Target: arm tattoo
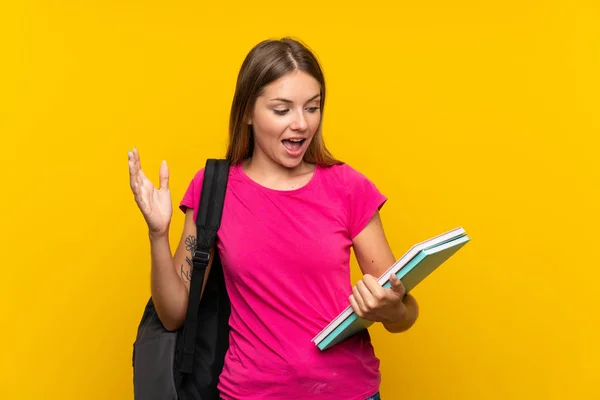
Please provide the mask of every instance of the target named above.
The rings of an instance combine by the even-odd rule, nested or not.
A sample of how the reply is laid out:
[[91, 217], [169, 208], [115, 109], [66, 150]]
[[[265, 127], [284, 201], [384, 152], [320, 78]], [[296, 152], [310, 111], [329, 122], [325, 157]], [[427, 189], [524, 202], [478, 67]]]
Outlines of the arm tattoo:
[[185, 281], [189, 282], [191, 281], [192, 269], [184, 270], [184, 267], [182, 263], [181, 268], [181, 275], [184, 280]]
[[[184, 269], [183, 263], [180, 268], [181, 274], [184, 281], [190, 282], [193, 269], [193, 262], [190, 257], [186, 256], [186, 261], [190, 269]], [[193, 255], [196, 248], [196, 239], [194, 235], [189, 235], [185, 240], [186, 250], [190, 252], [191, 255]]]
[[195, 236], [191, 235], [185, 239], [186, 250], [188, 250], [192, 255], [196, 249], [196, 240]]

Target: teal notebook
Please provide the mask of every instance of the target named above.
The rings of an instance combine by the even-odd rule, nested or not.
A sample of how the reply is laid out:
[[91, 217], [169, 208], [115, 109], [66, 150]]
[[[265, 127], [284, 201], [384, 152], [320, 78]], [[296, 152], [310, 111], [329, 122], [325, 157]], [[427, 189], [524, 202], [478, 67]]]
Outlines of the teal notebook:
[[[444, 234], [440, 235], [414, 246], [379, 278], [379, 283], [386, 288], [390, 287], [389, 277], [393, 273], [402, 280], [407, 293], [411, 290], [467, 243], [470, 239], [462, 228], [457, 228]], [[321, 350], [325, 350], [372, 325], [374, 323], [357, 317], [352, 308], [349, 306], [340, 314], [312, 340]]]

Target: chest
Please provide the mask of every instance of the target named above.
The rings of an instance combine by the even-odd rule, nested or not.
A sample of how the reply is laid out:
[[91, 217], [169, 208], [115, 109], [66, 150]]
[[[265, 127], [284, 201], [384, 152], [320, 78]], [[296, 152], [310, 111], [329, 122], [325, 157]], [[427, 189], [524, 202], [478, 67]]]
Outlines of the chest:
[[313, 279], [331, 279], [348, 274], [351, 241], [348, 234], [345, 213], [340, 204], [334, 199], [310, 195], [285, 196], [278, 194], [246, 192], [230, 192], [225, 203], [219, 237], [219, 249], [224, 268], [229, 276], [237, 280], [261, 280], [267, 277], [284, 281], [301, 277]]

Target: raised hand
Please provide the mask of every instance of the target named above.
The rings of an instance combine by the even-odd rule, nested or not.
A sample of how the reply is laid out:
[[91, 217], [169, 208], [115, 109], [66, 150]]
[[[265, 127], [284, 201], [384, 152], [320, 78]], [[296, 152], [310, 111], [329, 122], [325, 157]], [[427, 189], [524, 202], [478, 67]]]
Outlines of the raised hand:
[[167, 235], [173, 211], [171, 196], [169, 188], [169, 172], [167, 164], [164, 160], [160, 166], [159, 181], [159, 188], [156, 188], [152, 182], [147, 178], [142, 169], [138, 150], [134, 148], [134, 150], [128, 152], [128, 161], [130, 180], [130, 186], [137, 204], [148, 226], [151, 235]]

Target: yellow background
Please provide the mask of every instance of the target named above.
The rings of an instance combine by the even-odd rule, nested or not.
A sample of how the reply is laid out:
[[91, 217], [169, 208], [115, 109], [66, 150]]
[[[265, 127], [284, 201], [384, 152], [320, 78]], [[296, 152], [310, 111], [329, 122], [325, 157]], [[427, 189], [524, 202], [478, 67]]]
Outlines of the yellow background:
[[[414, 243], [462, 224], [474, 240], [414, 291], [421, 305], [421, 318], [410, 332], [395, 337], [376, 327], [372, 331], [383, 374], [382, 394], [385, 399], [600, 399], [598, 267], [597, 240], [600, 169], [597, 162], [600, 96], [600, 11], [593, 1], [416, 1], [351, 3], [309, 2], [231, 2], [218, 6], [201, 1], [30, 1], [4, 1], [0, 7], [1, 258], [0, 399], [132, 399], [131, 345], [149, 292], [149, 254], [145, 226], [129, 192], [126, 151], [136, 145], [141, 151], [143, 166], [156, 183], [161, 159], [169, 161], [174, 202], [179, 201], [190, 179], [206, 158], [224, 155], [228, 114], [237, 71], [247, 51], [261, 39], [292, 35], [310, 44], [323, 63], [329, 90], [325, 116], [325, 138], [334, 154], [364, 172], [390, 197], [382, 216], [397, 257]], [[178, 241], [184, 215], [176, 211], [172, 225], [173, 246]]]

